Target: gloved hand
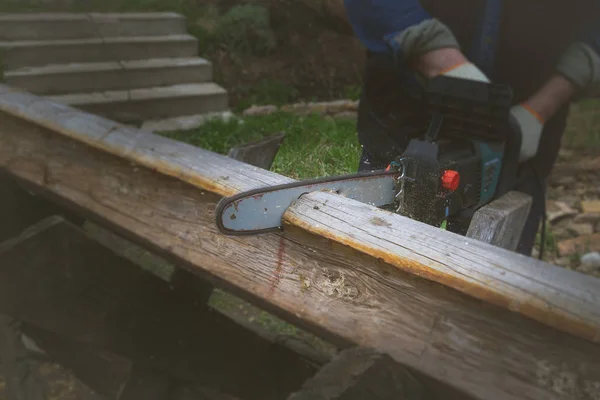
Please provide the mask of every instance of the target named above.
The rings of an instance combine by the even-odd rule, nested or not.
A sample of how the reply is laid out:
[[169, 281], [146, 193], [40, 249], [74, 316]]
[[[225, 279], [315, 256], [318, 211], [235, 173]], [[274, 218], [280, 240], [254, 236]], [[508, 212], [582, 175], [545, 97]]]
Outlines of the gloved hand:
[[545, 122], [541, 116], [527, 105], [523, 103], [512, 107], [510, 111], [510, 121], [513, 128], [520, 131], [522, 140], [521, 143], [519, 162], [524, 162], [534, 157], [537, 153], [538, 148], [543, 128]]
[[600, 54], [589, 45], [583, 42], [575, 42], [569, 47], [561, 57], [556, 67], [557, 71], [569, 80], [572, 84], [576, 86], [582, 96], [600, 93]]

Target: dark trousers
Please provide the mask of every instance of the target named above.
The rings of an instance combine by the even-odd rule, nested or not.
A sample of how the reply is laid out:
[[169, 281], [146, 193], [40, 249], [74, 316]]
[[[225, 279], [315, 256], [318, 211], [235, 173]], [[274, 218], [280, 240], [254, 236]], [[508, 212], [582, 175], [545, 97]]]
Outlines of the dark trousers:
[[[517, 183], [513, 189], [529, 195], [533, 198], [532, 207], [524, 228], [517, 250], [518, 253], [530, 256], [535, 244], [536, 235], [539, 230], [540, 224], [545, 214], [546, 188], [548, 179], [558, 155], [562, 138], [566, 125], [567, 108], [565, 106], [545, 127], [537, 154], [534, 158], [520, 165]], [[363, 151], [359, 164], [358, 171], [378, 170], [385, 169], [391, 160], [386, 160], [376, 157], [363, 147]]]

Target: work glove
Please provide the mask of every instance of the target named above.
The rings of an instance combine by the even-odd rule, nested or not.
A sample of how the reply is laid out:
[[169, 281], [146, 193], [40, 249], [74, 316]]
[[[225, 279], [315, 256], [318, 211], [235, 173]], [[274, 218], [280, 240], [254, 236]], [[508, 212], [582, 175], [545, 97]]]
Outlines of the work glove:
[[431, 51], [446, 48], [454, 48], [459, 49], [460, 47], [457, 40], [452, 32], [447, 26], [437, 19], [428, 19], [418, 24], [411, 26], [399, 33], [387, 35], [385, 38], [394, 51], [401, 53], [403, 58], [408, 59], [418, 56]]
[[600, 93], [600, 55], [590, 46], [583, 42], [575, 42], [563, 53], [555, 69], [572, 83], [578, 90], [578, 95], [583, 96], [596, 94]]
[[518, 105], [513, 106], [510, 111], [510, 121], [512, 128], [517, 130], [521, 135], [521, 144], [519, 162], [524, 162], [536, 156], [545, 121], [541, 116], [526, 104], [523, 103]]

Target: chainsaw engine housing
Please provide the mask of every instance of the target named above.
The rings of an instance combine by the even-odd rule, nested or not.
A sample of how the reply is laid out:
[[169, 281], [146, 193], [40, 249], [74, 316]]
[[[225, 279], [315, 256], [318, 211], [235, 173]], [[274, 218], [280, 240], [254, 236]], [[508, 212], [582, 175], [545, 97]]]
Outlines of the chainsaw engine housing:
[[462, 234], [466, 233], [473, 214], [476, 210], [509, 190], [515, 182], [521, 134], [510, 126], [509, 117], [512, 94], [510, 87], [447, 77], [440, 77], [431, 81], [428, 87], [417, 98], [430, 112], [430, 122], [422, 137], [411, 140], [406, 149], [394, 162], [406, 169], [406, 179], [398, 190], [403, 194], [398, 197], [397, 212], [413, 219], [436, 226], [446, 221], [447, 229]]

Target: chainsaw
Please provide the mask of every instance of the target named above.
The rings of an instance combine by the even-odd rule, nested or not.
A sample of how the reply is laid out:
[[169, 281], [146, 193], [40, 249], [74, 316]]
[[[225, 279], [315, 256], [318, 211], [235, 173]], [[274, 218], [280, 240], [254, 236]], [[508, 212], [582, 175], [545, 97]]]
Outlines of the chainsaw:
[[399, 214], [424, 223], [464, 235], [476, 210], [510, 190], [515, 183], [521, 137], [519, 131], [510, 122], [509, 113], [512, 100], [512, 90], [508, 86], [440, 76], [430, 81], [421, 91], [411, 94], [419, 106], [428, 111], [422, 135], [411, 140], [403, 151], [383, 170], [312, 179], [254, 189], [224, 198], [217, 205], [216, 222], [220, 231], [227, 235], [248, 235], [282, 230], [282, 218], [287, 208], [302, 195], [316, 191], [328, 191]]

